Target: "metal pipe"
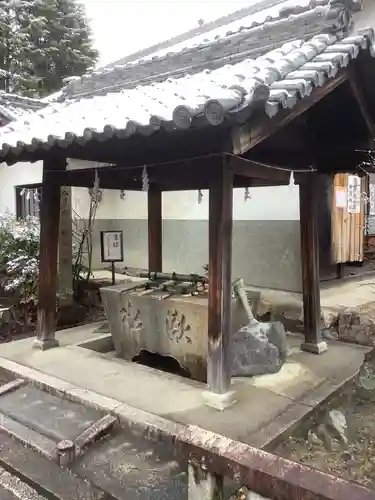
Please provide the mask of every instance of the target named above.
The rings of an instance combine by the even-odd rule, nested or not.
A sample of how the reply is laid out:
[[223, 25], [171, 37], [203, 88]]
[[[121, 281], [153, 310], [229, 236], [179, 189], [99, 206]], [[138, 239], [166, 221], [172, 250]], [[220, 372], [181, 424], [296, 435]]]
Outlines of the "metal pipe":
[[171, 273], [156, 272], [146, 271], [140, 271], [137, 275], [141, 278], [146, 278], [152, 281], [161, 280], [165, 280], [177, 282], [189, 282], [193, 284], [198, 283], [204, 283], [202, 284], [208, 283], [208, 279], [204, 276], [201, 276], [197, 274], [176, 274], [175, 272]]

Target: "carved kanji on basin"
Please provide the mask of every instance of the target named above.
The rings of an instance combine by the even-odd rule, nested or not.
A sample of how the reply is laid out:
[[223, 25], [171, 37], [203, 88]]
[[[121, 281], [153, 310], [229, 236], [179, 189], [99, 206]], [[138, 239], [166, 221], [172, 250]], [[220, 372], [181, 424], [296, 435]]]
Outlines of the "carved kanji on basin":
[[178, 343], [184, 337], [185, 333], [191, 330], [191, 326], [188, 324], [186, 324], [186, 318], [184, 314], [179, 314], [176, 309], [171, 309], [173, 310], [168, 310], [166, 318], [166, 332], [170, 338]]
[[143, 322], [140, 317], [140, 310], [133, 307], [132, 302], [128, 301], [125, 307], [123, 307], [120, 311], [122, 317], [122, 321], [125, 325], [128, 330], [133, 333], [142, 331], [143, 326]]

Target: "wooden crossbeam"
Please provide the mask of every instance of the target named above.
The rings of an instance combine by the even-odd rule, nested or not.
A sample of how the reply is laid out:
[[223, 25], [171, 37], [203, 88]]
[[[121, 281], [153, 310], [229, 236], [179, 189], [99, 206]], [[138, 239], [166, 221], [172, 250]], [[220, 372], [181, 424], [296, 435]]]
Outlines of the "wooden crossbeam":
[[348, 73], [349, 77], [348, 79], [349, 83], [352, 93], [356, 100], [371, 137], [375, 137], [375, 126], [374, 122], [371, 117], [364, 95], [356, 73], [353, 69], [350, 69]]

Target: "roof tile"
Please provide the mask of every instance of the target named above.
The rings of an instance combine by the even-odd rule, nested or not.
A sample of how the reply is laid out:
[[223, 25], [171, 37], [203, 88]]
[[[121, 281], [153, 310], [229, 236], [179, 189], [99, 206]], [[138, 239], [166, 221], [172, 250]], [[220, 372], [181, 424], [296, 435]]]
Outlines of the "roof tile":
[[285, 44], [256, 59], [247, 59], [235, 64], [227, 64], [215, 70], [207, 70], [177, 78], [168, 78], [163, 81], [100, 96], [60, 103], [53, 103], [24, 120], [12, 123], [0, 131], [2, 144], [0, 155], [5, 156], [10, 152], [20, 155], [24, 150], [33, 151], [40, 147], [48, 149], [54, 145], [67, 146], [75, 141], [82, 144], [92, 139], [104, 140], [115, 135], [124, 138], [139, 133], [148, 135], [163, 127], [168, 130], [189, 128], [196, 117], [205, 117], [207, 125], [218, 125], [244, 108], [258, 109], [261, 104], [269, 116], [274, 117], [281, 108], [292, 108], [298, 100], [310, 95], [315, 86], [322, 86], [328, 78], [334, 77], [341, 67], [347, 66], [350, 60], [357, 57], [360, 50], [370, 48], [373, 55], [374, 30], [364, 30], [361, 34], [342, 39], [331, 35], [317, 35], [307, 41], [297, 40]]
[[98, 70], [68, 84], [62, 92], [68, 98], [96, 92], [106, 92], [111, 87], [115, 90], [133, 87], [139, 82], [158, 79], [160, 75], [169, 73], [175, 75], [197, 73], [206, 67], [213, 69], [222, 66], [222, 59], [226, 57], [237, 60], [258, 57], [293, 38], [303, 40], [326, 30], [337, 31], [347, 29], [350, 22], [350, 12], [344, 4], [355, 0], [342, 0], [338, 3], [333, 0], [286, 0], [275, 5], [208, 32], [157, 52], [151, 53], [146, 58], [130, 61], [124, 65]]
[[47, 105], [38, 99], [23, 97], [14, 94], [8, 93], [2, 91], [0, 94], [0, 115], [5, 118], [6, 122], [19, 120], [21, 119], [25, 120], [37, 110], [42, 108]]

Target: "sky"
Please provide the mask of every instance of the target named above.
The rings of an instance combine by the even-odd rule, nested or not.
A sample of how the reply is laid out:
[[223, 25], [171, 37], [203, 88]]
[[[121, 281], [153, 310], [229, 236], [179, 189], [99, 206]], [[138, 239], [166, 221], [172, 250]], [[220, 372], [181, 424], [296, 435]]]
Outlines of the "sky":
[[100, 54], [99, 66], [109, 63], [138, 50], [168, 39], [178, 34], [198, 26], [198, 19], [208, 22], [252, 4], [255, 0], [82, 0], [86, 8], [87, 15], [92, 31], [94, 43]]

